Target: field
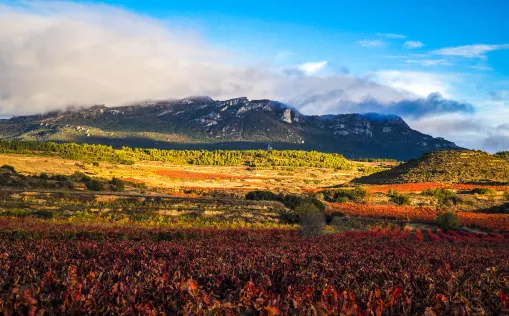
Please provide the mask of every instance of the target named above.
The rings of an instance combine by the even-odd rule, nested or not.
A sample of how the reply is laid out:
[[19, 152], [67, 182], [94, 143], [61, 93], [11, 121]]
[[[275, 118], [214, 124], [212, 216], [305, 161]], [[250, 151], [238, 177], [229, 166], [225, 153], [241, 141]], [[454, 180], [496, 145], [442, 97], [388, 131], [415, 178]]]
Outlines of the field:
[[163, 312], [206, 315], [210, 313], [219, 315], [240, 314], [285, 315], [315, 313], [324, 314], [367, 315], [373, 313], [396, 314], [501, 314], [508, 308], [506, 295], [509, 291], [509, 237], [446, 236], [434, 241], [427, 241], [408, 231], [394, 230], [354, 232], [303, 239], [293, 230], [196, 230], [173, 231], [117, 228], [42, 225], [38, 223], [1, 220], [2, 239], [10, 242], [0, 243], [0, 285], [3, 290], [0, 296], [0, 312], [29, 314], [58, 313], [134, 313], [149, 314]]
[[[401, 220], [411, 222], [416, 222], [433, 223], [438, 215], [442, 211], [428, 207], [420, 207], [393, 205], [362, 204], [348, 203], [332, 203], [328, 204], [330, 212], [337, 211], [349, 215], [357, 217], [363, 217], [382, 218], [392, 220]], [[509, 231], [509, 214], [490, 214], [470, 212], [457, 212], [456, 214], [464, 225], [471, 228], [476, 228], [489, 231], [504, 232]]]
[[[291, 167], [253, 168], [240, 165], [236, 166], [179, 165], [150, 161], [144, 161], [131, 165], [117, 164], [101, 161], [97, 167], [90, 163], [66, 159], [25, 155], [10, 155], [2, 154], [0, 158], [0, 165], [6, 164], [12, 166], [22, 173], [33, 174], [45, 173], [52, 174], [62, 174], [69, 175], [77, 171], [84, 172], [92, 176], [102, 178], [111, 178], [115, 177], [127, 180], [140, 182], [152, 187], [174, 191], [182, 191], [188, 189], [201, 189], [206, 190], [223, 189], [244, 191], [249, 190], [262, 189], [277, 190], [281, 188], [296, 192], [335, 185], [347, 182], [363, 173], [357, 170], [337, 170], [330, 168]], [[361, 163], [366, 166], [377, 165], [374, 163]]]
[[[0, 159], [0, 314], [54, 315], [67, 314], [286, 315], [509, 315], [509, 186], [505, 184], [423, 182], [419, 183], [359, 184], [351, 180], [398, 165], [392, 161], [348, 162], [341, 157], [312, 153], [308, 162], [303, 152], [276, 152], [271, 154], [252, 152], [155, 152], [136, 150], [111, 151], [93, 147], [91, 154], [79, 146], [81, 159], [63, 159], [47, 152], [3, 153]], [[459, 222], [445, 225], [438, 218], [448, 214]], [[109, 152], [110, 158], [99, 161], [87, 159], [98, 158], [101, 151]], [[134, 160], [129, 163], [115, 162], [126, 153]], [[287, 166], [293, 155], [300, 166]], [[142, 160], [149, 152], [153, 160]], [[325, 167], [329, 164], [338, 164], [336, 168]]]

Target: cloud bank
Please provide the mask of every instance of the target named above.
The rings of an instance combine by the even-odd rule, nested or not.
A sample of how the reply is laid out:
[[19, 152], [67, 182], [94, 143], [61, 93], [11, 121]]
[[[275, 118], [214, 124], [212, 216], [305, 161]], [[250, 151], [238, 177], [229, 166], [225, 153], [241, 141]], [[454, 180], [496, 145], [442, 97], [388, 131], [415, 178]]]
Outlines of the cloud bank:
[[327, 62], [307, 63], [294, 67], [299, 73], [288, 76], [284, 71], [279, 71], [269, 62], [216, 47], [191, 31], [183, 30], [167, 21], [161, 21], [104, 5], [83, 5], [67, 2], [50, 2], [44, 1], [15, 6], [0, 5], [0, 115], [25, 115], [59, 109], [69, 106], [87, 106], [96, 104], [119, 105], [149, 99], [181, 98], [193, 95], [208, 95], [217, 99], [226, 99], [241, 96], [253, 98], [269, 98], [285, 101], [291, 100], [303, 90], [326, 94], [335, 89], [344, 89], [343, 97], [358, 103], [368, 97], [387, 102], [410, 97], [408, 93], [343, 74], [320, 78], [309, 76], [326, 66]]

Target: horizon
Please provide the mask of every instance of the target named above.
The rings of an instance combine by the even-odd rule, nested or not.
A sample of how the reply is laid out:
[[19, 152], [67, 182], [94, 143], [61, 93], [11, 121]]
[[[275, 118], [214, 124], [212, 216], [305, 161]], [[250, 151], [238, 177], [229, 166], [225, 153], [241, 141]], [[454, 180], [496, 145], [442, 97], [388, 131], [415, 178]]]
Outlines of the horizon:
[[142, 100], [180, 98], [192, 95], [207, 95], [219, 101], [245, 95], [250, 99], [269, 99], [287, 104], [307, 115], [320, 115], [368, 112], [399, 115], [414, 129], [426, 134], [447, 139], [462, 147], [493, 152], [509, 149], [509, 36], [499, 30], [509, 28], [509, 22], [504, 16], [509, 4], [495, 1], [451, 1], [445, 4], [435, 1], [424, 4], [411, 4], [401, 1], [383, 5], [371, 0], [356, 4], [322, 1], [311, 6], [280, 1], [280, 8], [264, 1], [254, 4], [244, 4], [231, 1], [213, 2], [191, 1], [168, 4], [163, 1], [4, 1], [0, 1], [0, 118], [33, 114], [66, 108], [70, 105], [90, 106], [96, 104], [117, 106]]

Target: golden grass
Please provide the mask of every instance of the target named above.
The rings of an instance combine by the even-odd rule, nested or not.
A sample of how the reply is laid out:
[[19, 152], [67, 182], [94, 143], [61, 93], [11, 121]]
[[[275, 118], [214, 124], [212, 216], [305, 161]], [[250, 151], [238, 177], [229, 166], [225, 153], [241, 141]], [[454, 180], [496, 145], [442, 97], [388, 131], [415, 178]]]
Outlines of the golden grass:
[[110, 179], [114, 177], [125, 179], [132, 182], [142, 182], [151, 187], [167, 189], [183, 189], [190, 188], [194, 189], [251, 190], [260, 189], [281, 190], [293, 192], [314, 191], [326, 187], [345, 183], [360, 175], [357, 171], [338, 171], [326, 168], [284, 168], [250, 169], [245, 166], [212, 166], [190, 165], [173, 165], [161, 162], [144, 161], [131, 165], [120, 165], [103, 162], [97, 167], [91, 164], [65, 159], [50, 157], [40, 157], [17, 155], [5, 155], [0, 155], [0, 165], [6, 164], [11, 165], [18, 171], [25, 174], [38, 174], [42, 173], [70, 175], [77, 171], [83, 172], [91, 176]]

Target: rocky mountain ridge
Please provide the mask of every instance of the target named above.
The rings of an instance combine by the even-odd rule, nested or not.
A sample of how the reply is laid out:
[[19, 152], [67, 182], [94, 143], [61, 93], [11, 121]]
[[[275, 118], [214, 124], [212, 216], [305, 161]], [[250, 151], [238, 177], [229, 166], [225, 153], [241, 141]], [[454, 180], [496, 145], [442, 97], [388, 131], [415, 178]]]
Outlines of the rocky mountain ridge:
[[123, 145], [146, 147], [185, 149], [255, 149], [271, 147], [275, 149], [299, 149], [341, 153], [350, 158], [367, 157], [377, 157], [401, 159], [408, 159], [418, 157], [423, 153], [440, 149], [460, 149], [453, 142], [423, 134], [410, 128], [400, 116], [371, 113], [364, 114], [304, 115], [295, 109], [280, 102], [269, 100], [250, 100], [244, 97], [222, 101], [214, 100], [209, 97], [199, 96], [175, 100], [158, 101], [118, 107], [95, 106], [83, 109], [73, 109], [36, 115], [16, 117], [6, 120], [0, 121], [0, 139], [10, 139], [44, 141], [73, 141], [81, 143], [103, 143], [119, 147]]

